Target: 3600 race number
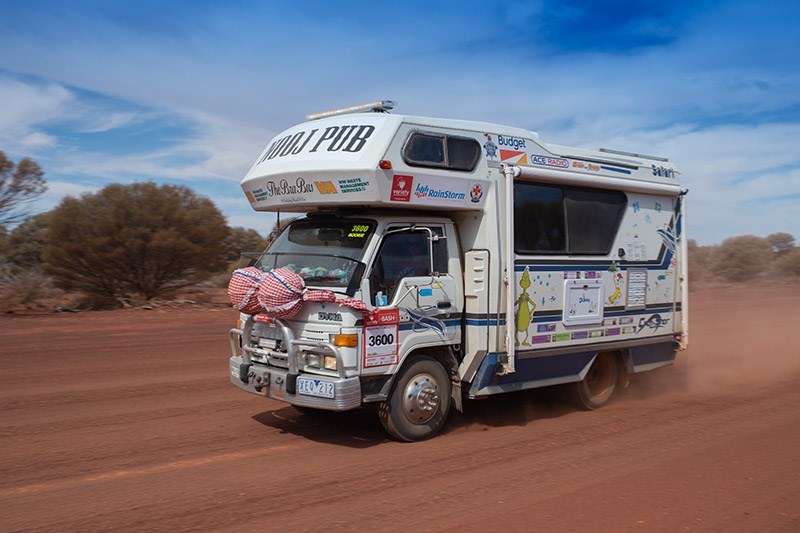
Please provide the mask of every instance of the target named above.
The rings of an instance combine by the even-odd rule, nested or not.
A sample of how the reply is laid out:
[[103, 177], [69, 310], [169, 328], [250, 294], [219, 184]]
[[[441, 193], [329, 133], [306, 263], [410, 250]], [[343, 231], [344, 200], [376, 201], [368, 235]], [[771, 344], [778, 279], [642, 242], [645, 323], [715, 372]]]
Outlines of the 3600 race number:
[[393, 345], [395, 341], [394, 334], [390, 333], [386, 334], [382, 334], [372, 335], [368, 336], [368, 346], [382, 346]]

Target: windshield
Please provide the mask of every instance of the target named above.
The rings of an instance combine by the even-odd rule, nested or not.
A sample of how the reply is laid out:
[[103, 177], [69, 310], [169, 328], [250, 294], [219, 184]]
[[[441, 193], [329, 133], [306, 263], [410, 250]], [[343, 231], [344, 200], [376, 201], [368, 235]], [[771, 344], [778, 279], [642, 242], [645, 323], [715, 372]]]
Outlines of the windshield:
[[276, 268], [287, 268], [300, 275], [307, 285], [326, 287], [348, 287], [358, 266], [365, 247], [376, 225], [374, 221], [370, 220], [314, 217], [292, 222], [281, 234], [255, 265], [265, 271]]

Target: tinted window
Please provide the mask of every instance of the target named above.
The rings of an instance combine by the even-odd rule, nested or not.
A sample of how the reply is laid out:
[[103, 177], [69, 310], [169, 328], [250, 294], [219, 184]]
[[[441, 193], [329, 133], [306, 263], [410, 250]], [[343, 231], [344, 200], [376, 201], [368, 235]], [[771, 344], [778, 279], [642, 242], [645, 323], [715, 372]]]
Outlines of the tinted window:
[[476, 165], [480, 155], [480, 145], [473, 139], [453, 137], [447, 137], [447, 151], [448, 167], [459, 170], [471, 171]]
[[588, 254], [607, 254], [611, 247], [626, 203], [625, 195], [617, 191], [577, 189], [567, 189], [566, 194], [566, 207], [569, 249], [571, 253]]
[[515, 201], [515, 250], [519, 253], [561, 253], [593, 255], [605, 255], [611, 249], [626, 203], [626, 196], [618, 191], [573, 188], [525, 183], [515, 183], [514, 191]]
[[408, 161], [424, 165], [445, 166], [444, 142], [444, 138], [440, 136], [435, 136], [419, 133], [415, 133], [410, 138], [404, 150], [404, 156]]
[[377, 293], [381, 292], [391, 300], [399, 280], [406, 277], [430, 275], [431, 269], [430, 251], [428, 234], [424, 232], [401, 232], [387, 235], [384, 239], [370, 275], [371, 292], [373, 300]]
[[452, 136], [432, 133], [412, 132], [403, 149], [403, 158], [409, 165], [425, 167], [442, 168], [464, 171], [470, 171], [474, 169], [480, 157], [480, 146], [478, 142], [471, 138]]
[[516, 183], [514, 188], [515, 204], [515, 247], [518, 252], [529, 252], [566, 253], [565, 224], [563, 208], [563, 190], [559, 187]]

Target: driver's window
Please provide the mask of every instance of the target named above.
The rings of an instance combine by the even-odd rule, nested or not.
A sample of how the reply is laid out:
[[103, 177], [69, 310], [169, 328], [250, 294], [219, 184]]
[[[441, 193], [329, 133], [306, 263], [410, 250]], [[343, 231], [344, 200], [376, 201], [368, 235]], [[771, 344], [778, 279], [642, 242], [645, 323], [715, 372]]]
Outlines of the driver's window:
[[427, 231], [419, 231], [415, 232], [403, 232], [386, 235], [369, 277], [372, 300], [378, 305], [383, 305], [375, 298], [379, 292], [386, 297], [386, 302], [391, 301], [399, 281], [404, 277], [421, 276], [431, 275], [431, 262], [429, 252], [429, 235]]

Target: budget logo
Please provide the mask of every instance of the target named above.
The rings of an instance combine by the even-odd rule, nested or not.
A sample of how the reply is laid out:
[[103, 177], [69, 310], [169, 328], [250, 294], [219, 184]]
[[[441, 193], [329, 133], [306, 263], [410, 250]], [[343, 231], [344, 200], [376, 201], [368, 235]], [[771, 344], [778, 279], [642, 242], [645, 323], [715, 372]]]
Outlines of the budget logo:
[[513, 164], [522, 164], [524, 165], [528, 164], [527, 153], [520, 151], [508, 150], [504, 150], [500, 149], [500, 157], [501, 161]]

